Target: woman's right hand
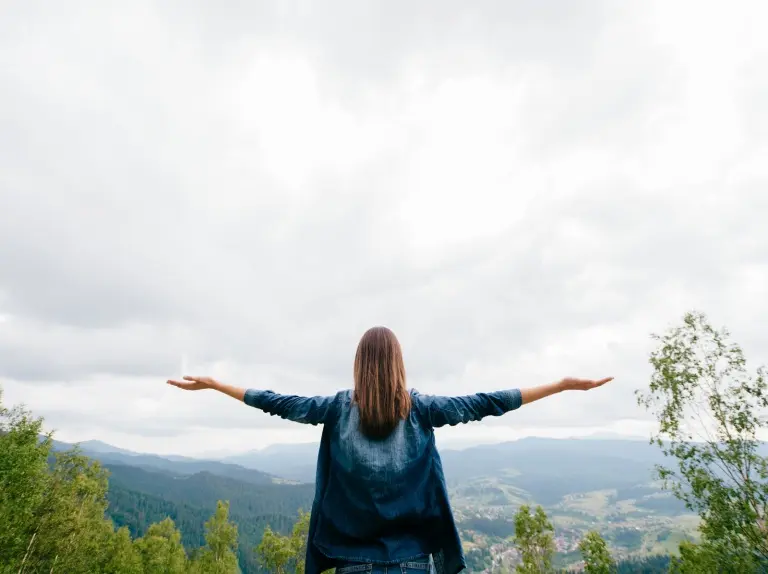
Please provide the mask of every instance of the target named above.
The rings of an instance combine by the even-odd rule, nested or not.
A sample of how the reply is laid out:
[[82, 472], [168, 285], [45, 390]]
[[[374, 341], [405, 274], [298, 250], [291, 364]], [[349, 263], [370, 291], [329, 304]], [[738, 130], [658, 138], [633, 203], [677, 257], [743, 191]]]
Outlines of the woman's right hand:
[[613, 380], [613, 377], [608, 377], [598, 380], [574, 378], [572, 377], [568, 377], [561, 380], [560, 384], [564, 390], [577, 390], [584, 391], [593, 389], [601, 386]]
[[198, 390], [211, 389], [216, 387], [217, 381], [210, 377], [202, 377], [184, 376], [182, 381], [176, 380], [168, 380], [166, 384], [185, 390], [194, 391]]

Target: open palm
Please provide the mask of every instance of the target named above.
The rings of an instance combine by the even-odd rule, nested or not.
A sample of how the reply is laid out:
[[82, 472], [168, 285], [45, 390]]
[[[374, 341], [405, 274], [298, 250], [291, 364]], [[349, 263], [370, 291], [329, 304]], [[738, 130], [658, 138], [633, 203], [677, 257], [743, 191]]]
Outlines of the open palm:
[[613, 377], [608, 377], [598, 380], [567, 377], [562, 380], [562, 383], [567, 390], [580, 390], [585, 391], [599, 387], [613, 380]]
[[182, 380], [168, 380], [167, 383], [172, 386], [185, 390], [195, 391], [197, 390], [210, 389], [216, 382], [212, 377], [204, 377], [184, 376]]

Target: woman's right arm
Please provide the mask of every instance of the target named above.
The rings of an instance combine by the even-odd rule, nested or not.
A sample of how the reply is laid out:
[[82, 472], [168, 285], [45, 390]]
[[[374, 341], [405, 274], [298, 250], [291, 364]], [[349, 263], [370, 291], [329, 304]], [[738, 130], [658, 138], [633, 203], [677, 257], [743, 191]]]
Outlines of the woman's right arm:
[[418, 400], [431, 426], [437, 428], [448, 425], [452, 426], [473, 421], [478, 421], [488, 416], [501, 416], [524, 405], [567, 390], [587, 390], [601, 386], [610, 381], [612, 377], [598, 380], [567, 378], [555, 383], [520, 389], [516, 389], [456, 397], [426, 396], [418, 395]]
[[199, 377], [185, 376], [182, 381], [174, 380], [169, 380], [168, 384], [184, 390], [194, 391], [208, 389], [218, 391], [250, 406], [261, 410], [268, 414], [296, 422], [315, 425], [325, 423], [335, 398], [334, 396], [305, 397], [293, 395], [284, 395], [265, 390], [248, 389], [226, 384], [209, 377]]

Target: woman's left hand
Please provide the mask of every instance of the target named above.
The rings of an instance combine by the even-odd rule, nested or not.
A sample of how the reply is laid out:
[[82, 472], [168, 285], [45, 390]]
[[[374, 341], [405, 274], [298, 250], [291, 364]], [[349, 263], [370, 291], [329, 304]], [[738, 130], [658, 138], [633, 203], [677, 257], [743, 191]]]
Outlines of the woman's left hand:
[[576, 390], [585, 391], [600, 387], [613, 380], [613, 377], [607, 377], [599, 380], [575, 378], [573, 377], [566, 377], [560, 381], [560, 384], [564, 390]]

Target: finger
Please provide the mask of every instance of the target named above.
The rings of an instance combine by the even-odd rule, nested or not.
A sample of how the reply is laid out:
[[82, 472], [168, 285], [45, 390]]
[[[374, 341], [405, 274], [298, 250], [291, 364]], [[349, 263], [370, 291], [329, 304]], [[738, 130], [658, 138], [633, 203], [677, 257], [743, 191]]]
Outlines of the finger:
[[183, 389], [187, 389], [191, 387], [193, 383], [188, 383], [180, 381], [172, 380], [168, 380], [167, 383], [172, 386]]
[[607, 383], [614, 379], [612, 378], [614, 377], [607, 377], [609, 378], [605, 378], [595, 381], [592, 382], [592, 385], [594, 388], [602, 386]]
[[189, 376], [184, 376], [183, 379], [187, 381], [198, 382], [199, 382], [199, 377]]

